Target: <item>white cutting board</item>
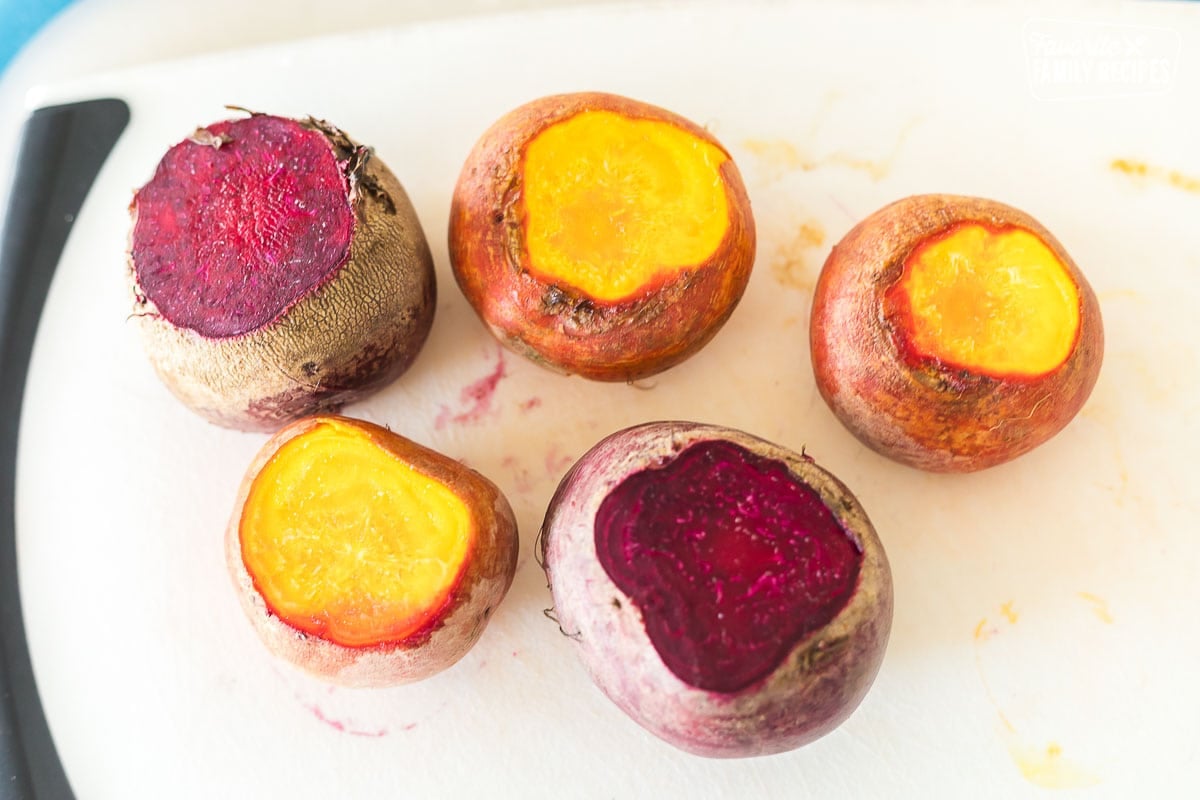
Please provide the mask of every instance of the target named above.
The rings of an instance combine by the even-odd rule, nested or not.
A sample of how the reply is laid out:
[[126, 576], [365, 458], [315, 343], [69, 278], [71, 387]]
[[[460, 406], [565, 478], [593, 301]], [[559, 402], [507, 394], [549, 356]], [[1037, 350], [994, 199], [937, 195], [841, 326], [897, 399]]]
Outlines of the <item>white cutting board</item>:
[[[21, 588], [34, 666], [58, 749], [79, 798], [662, 797], [1016, 797], [1075, 787], [1081, 797], [1189, 797], [1200, 784], [1200, 624], [1200, 513], [1193, 456], [1200, 437], [1198, 273], [1200, 269], [1200, 17], [1184, 5], [1069, 6], [1047, 18], [1001, 6], [952, 11], [929, 5], [727, 4], [585, 9], [421, 25], [140, 69], [37, 92], [31, 104], [116, 95], [131, 103], [132, 121], [84, 205], [52, 289], [33, 356], [20, 440], [17, 512]], [[265, 437], [213, 428], [177, 405], [157, 382], [126, 319], [123, 255], [129, 199], [168, 146], [223, 114], [225, 102], [275, 113], [325, 117], [376, 148], [409, 189], [437, 259], [440, 299], [432, 337], [412, 371], [371, 400], [347, 409], [470, 463], [505, 489], [521, 522], [522, 561], [513, 588], [476, 648], [453, 668], [417, 686], [371, 691], [329, 688], [269, 656], [242, 615], [224, 568], [221, 538], [243, 470]], [[873, 691], [844, 727], [799, 752], [749, 761], [710, 761], [683, 754], [642, 732], [593, 688], [555, 624], [542, 615], [551, 600], [531, 551], [546, 503], [565, 468], [607, 432], [656, 417], [729, 424], [807, 452], [841, 476], [866, 505], [889, 551], [896, 582], [896, 614], [890, 649]], [[724, 331], [690, 362], [637, 386], [594, 384], [545, 372], [496, 346], [467, 307], [450, 274], [444, 241], [451, 189], [474, 139], [502, 112], [543, 94], [584, 89], [615, 91], [668, 107], [710, 127], [742, 167], [757, 219], [760, 251], [750, 289]], [[832, 244], [858, 220], [890, 200], [925, 190], [981, 194], [1027, 209], [1056, 233], [1089, 277], [1101, 300], [1109, 343], [1100, 382], [1080, 417], [1053, 441], [1016, 462], [971, 476], [927, 476], [866, 451], [836, 422], [813, 388], [806, 333], [813, 281]], [[1148, 165], [1142, 176], [1113, 169], [1114, 158]], [[1120, 74], [1122, 58], [1145, 67]]]

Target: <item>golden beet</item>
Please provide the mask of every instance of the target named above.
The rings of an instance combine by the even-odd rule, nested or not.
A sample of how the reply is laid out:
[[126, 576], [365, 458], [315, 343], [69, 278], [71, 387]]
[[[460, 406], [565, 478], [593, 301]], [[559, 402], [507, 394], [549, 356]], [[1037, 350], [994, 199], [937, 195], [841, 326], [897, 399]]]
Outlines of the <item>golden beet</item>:
[[903, 463], [933, 471], [961, 472], [980, 469], [1013, 459], [1051, 438], [1079, 412], [1098, 378], [1103, 352], [1103, 329], [1098, 302], [1088, 282], [1059, 242], [1030, 215], [992, 200], [945, 195], [907, 197], [880, 210], [853, 228], [831, 252], [815, 288], [810, 332], [814, 371], [820, 392], [840, 420], [866, 445]]
[[344, 684], [378, 686], [422, 679], [452, 664], [471, 648], [513, 580], [518, 546], [516, 525], [509, 504], [491, 482], [453, 460], [370, 423], [339, 417], [309, 417], [284, 429], [267, 443], [247, 472], [227, 534], [227, 560], [245, 610], [270, 649], [315, 674]]
[[754, 260], [755, 236], [749, 201], [737, 169], [726, 151], [707, 131], [666, 110], [615, 95], [583, 93], [541, 98], [508, 113], [483, 135], [466, 161], [453, 196], [449, 233], [450, 256], [456, 279], [475, 310], [500, 341], [547, 367], [599, 380], [626, 381], [648, 376], [682, 361], [702, 347], [726, 321], [744, 292]]

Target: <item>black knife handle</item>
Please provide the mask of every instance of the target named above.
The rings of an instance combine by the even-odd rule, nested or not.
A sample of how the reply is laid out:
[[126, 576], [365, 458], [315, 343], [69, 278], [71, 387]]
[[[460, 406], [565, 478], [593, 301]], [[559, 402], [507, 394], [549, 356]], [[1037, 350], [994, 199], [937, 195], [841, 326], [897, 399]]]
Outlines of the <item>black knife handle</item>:
[[0, 246], [0, 798], [7, 800], [69, 800], [74, 797], [50, 734], [35, 683], [21, 611], [17, 572], [14, 510], [16, 451], [25, 383], [34, 339], [51, 280], [75, 219], [96, 176], [130, 119], [129, 107], [122, 101], [111, 98], [37, 109], [26, 122]]

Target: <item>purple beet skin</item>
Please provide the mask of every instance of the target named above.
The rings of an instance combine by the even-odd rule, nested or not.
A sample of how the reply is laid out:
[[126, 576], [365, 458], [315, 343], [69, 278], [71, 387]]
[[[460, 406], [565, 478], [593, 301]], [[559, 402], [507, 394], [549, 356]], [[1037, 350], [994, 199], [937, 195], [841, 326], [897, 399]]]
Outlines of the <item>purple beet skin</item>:
[[570, 638], [594, 681], [620, 708], [649, 731], [685, 751], [712, 757], [742, 757], [777, 753], [799, 747], [831, 731], [852, 713], [866, 694], [882, 662], [892, 618], [892, 582], [886, 554], [865, 512], [848, 488], [810, 458], [741, 431], [689, 422], [653, 422], [620, 431], [602, 440], [570, 469], [552, 499], [542, 529], [542, 554], [560, 627]]
[[799, 641], [828, 624], [845, 605], [854, 590], [863, 556], [858, 545], [845, 531], [814, 490], [794, 477], [783, 462], [763, 458], [732, 442], [715, 440], [694, 443], [667, 464], [630, 475], [603, 500], [596, 517], [596, 552], [605, 572], [642, 612], [650, 640], [668, 668], [687, 684], [715, 692], [735, 692], [767, 676]]

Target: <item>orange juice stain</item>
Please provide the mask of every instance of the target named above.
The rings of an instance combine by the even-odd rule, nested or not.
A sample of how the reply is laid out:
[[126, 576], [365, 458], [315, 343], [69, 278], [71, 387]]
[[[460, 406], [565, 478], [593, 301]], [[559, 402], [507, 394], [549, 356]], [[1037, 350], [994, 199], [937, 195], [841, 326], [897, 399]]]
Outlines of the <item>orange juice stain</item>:
[[1090, 605], [1093, 611], [1100, 620], [1107, 624], [1114, 624], [1114, 619], [1105, 600], [1099, 596], [1086, 592], [1078, 592], [1078, 596]]
[[821, 225], [815, 220], [799, 223], [791, 240], [778, 246], [771, 264], [772, 273], [779, 284], [807, 291], [813, 290], [819, 265], [810, 258], [810, 251], [823, 245], [825, 238], [825, 232]]
[[1164, 183], [1172, 188], [1192, 193], [1200, 194], [1200, 178], [1186, 174], [1178, 170], [1149, 164], [1139, 160], [1116, 158], [1110, 162], [1110, 170], [1135, 178]]
[[1096, 785], [1101, 782], [1099, 778], [1064, 757], [1062, 748], [1057, 742], [1051, 742], [1043, 748], [1027, 746], [1015, 740], [1009, 742], [1010, 755], [1025, 779], [1036, 786], [1049, 789], [1062, 789], [1083, 788]]

